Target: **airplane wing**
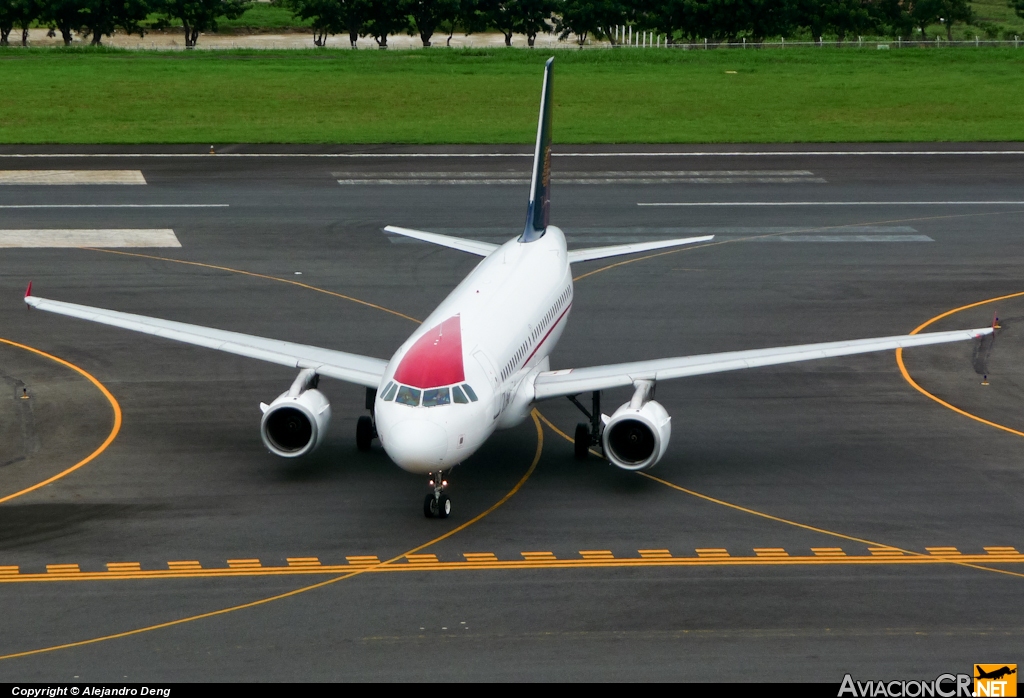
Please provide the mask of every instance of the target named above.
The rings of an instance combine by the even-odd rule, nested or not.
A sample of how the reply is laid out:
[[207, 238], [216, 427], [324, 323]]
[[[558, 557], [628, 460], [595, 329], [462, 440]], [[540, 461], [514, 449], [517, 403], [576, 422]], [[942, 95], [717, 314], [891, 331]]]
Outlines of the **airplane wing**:
[[743, 369], [933, 344], [970, 340], [992, 333], [993, 328], [985, 328], [822, 343], [651, 360], [575, 369], [541, 372], [535, 380], [535, 400], [539, 400], [632, 385], [637, 380], [650, 380], [659, 381]]
[[709, 241], [713, 239], [713, 235], [705, 236], [619, 245], [593, 248], [588, 248], [568, 251], [568, 262], [574, 263], [599, 259], [685, 245]]
[[31, 284], [25, 296], [25, 302], [30, 306], [41, 310], [131, 330], [294, 368], [311, 368], [321, 375], [376, 389], [387, 365], [385, 360], [316, 347], [199, 326], [41, 298], [31, 295]]
[[495, 244], [468, 239], [421, 231], [394, 226], [387, 226], [382, 230], [386, 232], [416, 239], [423, 241], [485, 257], [500, 246]]

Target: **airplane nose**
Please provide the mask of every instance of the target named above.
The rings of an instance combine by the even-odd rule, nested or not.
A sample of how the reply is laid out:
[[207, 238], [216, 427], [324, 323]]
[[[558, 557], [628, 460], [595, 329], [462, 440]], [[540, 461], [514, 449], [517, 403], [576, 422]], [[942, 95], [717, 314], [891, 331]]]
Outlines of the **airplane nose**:
[[446, 454], [448, 446], [447, 434], [443, 427], [430, 421], [420, 420], [408, 420], [397, 423], [389, 430], [383, 443], [386, 452], [395, 463], [407, 471], [419, 473], [430, 472], [437, 469]]

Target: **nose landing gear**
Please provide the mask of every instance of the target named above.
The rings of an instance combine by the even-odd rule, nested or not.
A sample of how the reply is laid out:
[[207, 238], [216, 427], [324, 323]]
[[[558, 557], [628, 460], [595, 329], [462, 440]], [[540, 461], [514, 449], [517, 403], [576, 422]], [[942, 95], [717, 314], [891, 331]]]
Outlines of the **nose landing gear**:
[[451, 501], [443, 492], [448, 483], [445, 479], [442, 470], [435, 473], [429, 473], [430, 478], [429, 486], [433, 488], [433, 492], [427, 495], [424, 501], [424, 515], [428, 518], [448, 518], [451, 511]]

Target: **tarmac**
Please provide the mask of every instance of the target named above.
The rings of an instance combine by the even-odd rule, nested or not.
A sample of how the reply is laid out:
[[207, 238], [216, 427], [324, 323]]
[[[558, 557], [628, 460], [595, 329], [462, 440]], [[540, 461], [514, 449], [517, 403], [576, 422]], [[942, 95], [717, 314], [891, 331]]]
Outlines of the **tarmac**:
[[[811, 681], [933, 679], [941, 673], [969, 673], [976, 662], [1017, 662], [1022, 639], [1024, 444], [1024, 285], [1022, 247], [1024, 146], [1013, 144], [558, 147], [553, 158], [552, 218], [576, 247], [706, 233], [714, 242], [668, 253], [580, 264], [572, 317], [552, 361], [555, 368], [906, 333], [1001, 325], [993, 346], [942, 345], [664, 382], [655, 396], [673, 417], [673, 438], [665, 459], [648, 473], [622, 472], [597, 457], [577, 462], [565, 437], [583, 417], [568, 400], [539, 403], [536, 420], [500, 433], [451, 475], [452, 518], [425, 520], [421, 508], [426, 482], [393, 466], [381, 449], [355, 450], [355, 421], [364, 413], [362, 388], [324, 380], [334, 415], [326, 444], [309, 457], [292, 461], [272, 457], [259, 441], [259, 405], [289, 388], [293, 370], [26, 309], [21, 296], [30, 280], [36, 295], [387, 358], [478, 260], [466, 254], [384, 235], [389, 224], [495, 241], [518, 234], [526, 208], [529, 147], [298, 147], [194, 146], [0, 147], [0, 170], [117, 171], [132, 184], [25, 184], [0, 184], [0, 374], [8, 397], [0, 405], [0, 681], [138, 682], [227, 681]], [[145, 244], [145, 231], [171, 231], [181, 247], [75, 247], [76, 231], [125, 231], [118, 244]], [[71, 247], [20, 248], [39, 229]], [[607, 391], [605, 412], [628, 400], [629, 391]]]

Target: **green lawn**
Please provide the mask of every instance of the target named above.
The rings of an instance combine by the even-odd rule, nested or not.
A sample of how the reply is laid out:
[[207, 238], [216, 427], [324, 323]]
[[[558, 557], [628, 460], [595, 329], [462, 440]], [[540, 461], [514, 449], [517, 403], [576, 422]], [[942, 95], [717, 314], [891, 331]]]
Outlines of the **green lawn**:
[[[542, 64], [549, 52], [523, 50], [317, 51], [146, 52], [0, 49], [0, 73], [5, 89], [4, 109], [0, 110], [0, 142], [11, 143], [528, 143], [534, 137]], [[729, 51], [636, 50], [556, 51], [554, 134], [558, 143], [922, 141], [1024, 140], [1024, 48], [867, 50], [804, 49]]]

